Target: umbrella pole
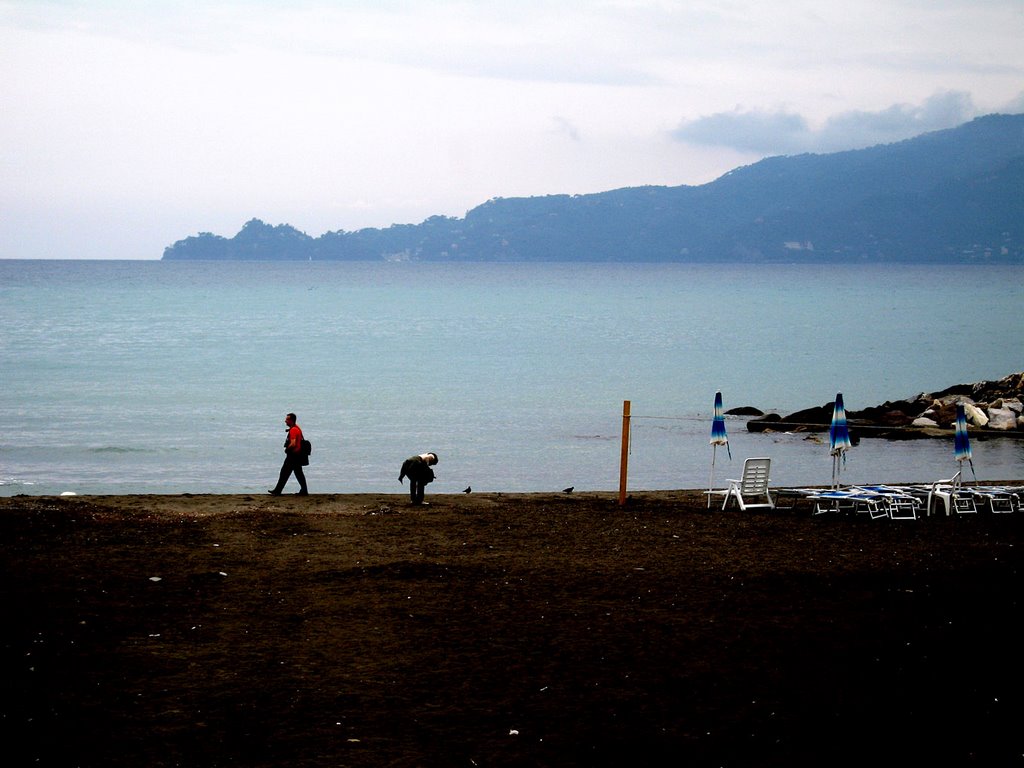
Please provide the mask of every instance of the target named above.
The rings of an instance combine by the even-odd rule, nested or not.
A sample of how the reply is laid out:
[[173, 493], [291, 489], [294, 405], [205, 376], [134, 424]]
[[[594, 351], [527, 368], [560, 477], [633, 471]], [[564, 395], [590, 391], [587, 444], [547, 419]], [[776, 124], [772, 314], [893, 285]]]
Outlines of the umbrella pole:
[[711, 503], [711, 494], [713, 490], [713, 478], [714, 474], [715, 458], [716, 454], [717, 444], [713, 444], [713, 456], [710, 473], [709, 482], [709, 488], [707, 504], [707, 508], [710, 509]]

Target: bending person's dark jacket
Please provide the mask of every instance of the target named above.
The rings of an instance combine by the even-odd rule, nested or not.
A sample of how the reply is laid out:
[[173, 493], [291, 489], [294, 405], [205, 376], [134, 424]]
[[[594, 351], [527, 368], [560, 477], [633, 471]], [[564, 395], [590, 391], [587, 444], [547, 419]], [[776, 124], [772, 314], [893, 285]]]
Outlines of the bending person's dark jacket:
[[433, 481], [435, 477], [434, 473], [431, 467], [427, 462], [426, 455], [417, 455], [405, 460], [402, 465], [399, 477], [400, 483], [406, 477], [425, 485]]

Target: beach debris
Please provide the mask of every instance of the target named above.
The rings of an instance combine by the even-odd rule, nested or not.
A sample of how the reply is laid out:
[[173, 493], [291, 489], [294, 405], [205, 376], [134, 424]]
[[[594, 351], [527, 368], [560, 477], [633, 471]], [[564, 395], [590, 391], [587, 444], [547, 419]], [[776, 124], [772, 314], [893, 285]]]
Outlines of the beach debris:
[[153, 576], [148, 579], [152, 582], [158, 582], [162, 581], [162, 577], [157, 576]]
[[571, 487], [564, 488], [562, 492], [568, 494], [572, 493], [574, 489], [574, 486], [569, 486]]
[[63, 497], [76, 496], [76, 492], [70, 491], [65, 491], [59, 495]]
[[511, 736], [515, 736], [519, 735], [519, 731], [515, 729], [510, 729], [509, 734]]

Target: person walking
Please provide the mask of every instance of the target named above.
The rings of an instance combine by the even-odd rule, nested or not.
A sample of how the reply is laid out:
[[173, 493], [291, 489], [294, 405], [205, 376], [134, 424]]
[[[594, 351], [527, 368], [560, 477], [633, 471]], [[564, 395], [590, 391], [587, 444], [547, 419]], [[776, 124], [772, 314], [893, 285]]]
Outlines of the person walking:
[[301, 429], [297, 424], [295, 413], [287, 413], [285, 423], [288, 429], [286, 440], [284, 444], [285, 456], [276, 487], [268, 491], [272, 495], [279, 496], [292, 473], [301, 487], [297, 495], [308, 495], [307, 485], [303, 470], [304, 461], [303, 444], [303, 434]]
[[430, 452], [411, 457], [403, 462], [399, 477], [400, 484], [405, 476], [410, 479], [410, 497], [412, 505], [423, 505], [425, 486], [436, 478], [431, 467], [438, 463], [437, 453]]

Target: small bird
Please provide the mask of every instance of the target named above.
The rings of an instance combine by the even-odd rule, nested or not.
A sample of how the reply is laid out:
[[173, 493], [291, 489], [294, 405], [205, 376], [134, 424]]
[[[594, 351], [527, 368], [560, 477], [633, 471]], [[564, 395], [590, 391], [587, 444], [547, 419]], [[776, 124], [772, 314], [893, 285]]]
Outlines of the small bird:
[[561, 492], [568, 494], [573, 492], [575, 486], [571, 486], [566, 488]]
[[471, 493], [472, 491], [471, 486], [467, 486], [467, 487], [463, 492], [467, 494]]

